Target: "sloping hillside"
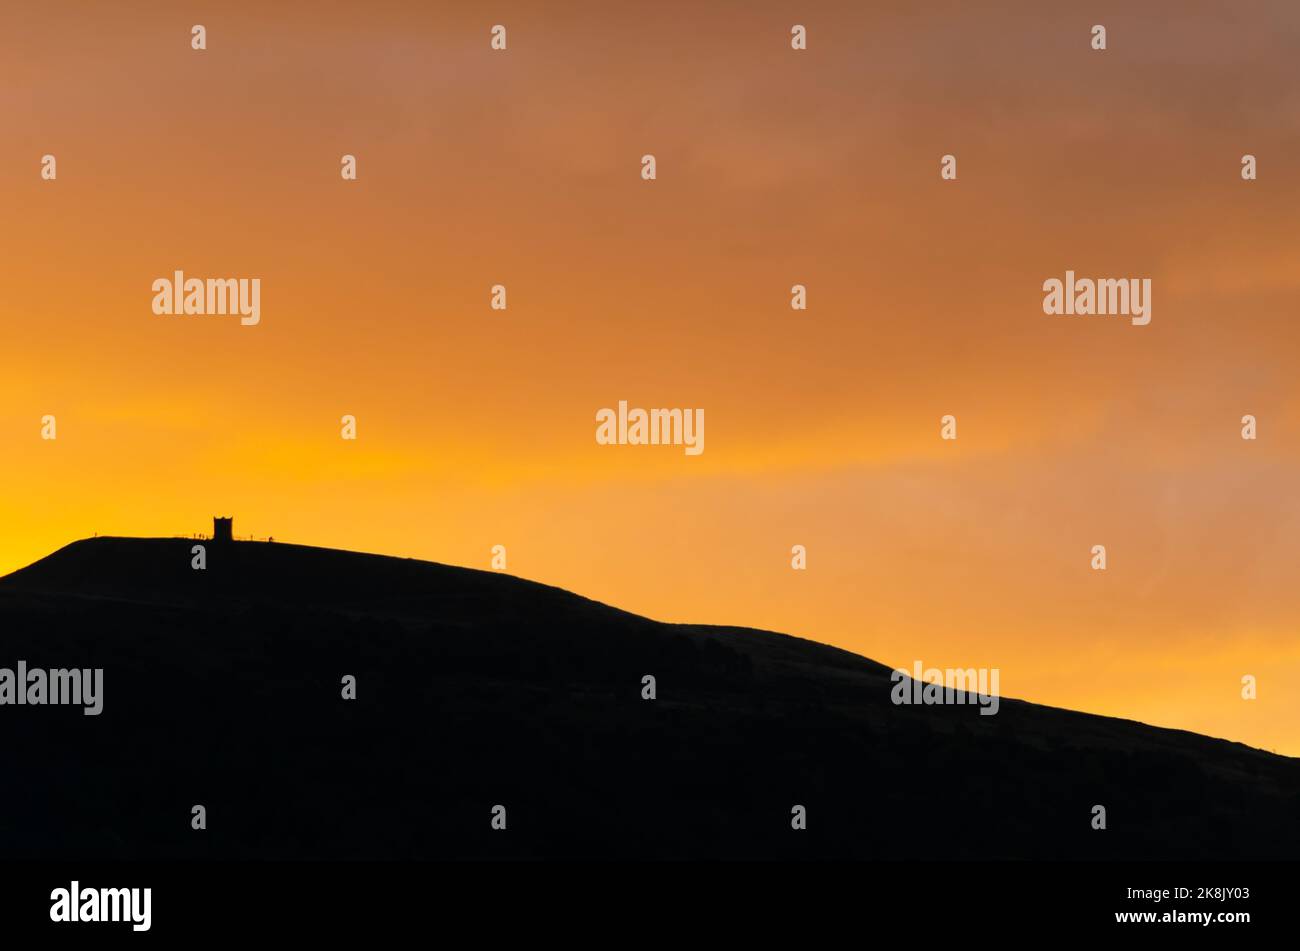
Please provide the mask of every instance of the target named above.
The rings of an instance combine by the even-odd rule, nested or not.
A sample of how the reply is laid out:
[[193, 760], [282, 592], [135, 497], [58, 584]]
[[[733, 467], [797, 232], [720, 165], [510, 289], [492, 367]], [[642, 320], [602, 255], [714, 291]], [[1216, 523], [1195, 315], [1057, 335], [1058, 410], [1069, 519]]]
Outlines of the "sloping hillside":
[[[9, 780], [0, 786], [0, 857], [537, 858], [1293, 857], [1300, 854], [1300, 762], [1199, 735], [1005, 700], [996, 716], [980, 716], [976, 706], [894, 706], [888, 668], [845, 651], [767, 631], [657, 623], [557, 589], [502, 575], [390, 557], [266, 543], [207, 545], [208, 569], [192, 570], [189, 540], [100, 538], [78, 542], [0, 581], [0, 668], [104, 668], [104, 707], [99, 717], [68, 707], [0, 706], [0, 761]], [[806, 806], [808, 829], [791, 830], [791, 808]], [[190, 829], [194, 804], [206, 806], [208, 829]], [[1091, 829], [1092, 806], [1107, 809], [1108, 829]], [[506, 806], [507, 830], [491, 829], [491, 809]], [[643, 676], [656, 677], [657, 699], [642, 700]], [[356, 677], [357, 699], [341, 698], [343, 676]]]

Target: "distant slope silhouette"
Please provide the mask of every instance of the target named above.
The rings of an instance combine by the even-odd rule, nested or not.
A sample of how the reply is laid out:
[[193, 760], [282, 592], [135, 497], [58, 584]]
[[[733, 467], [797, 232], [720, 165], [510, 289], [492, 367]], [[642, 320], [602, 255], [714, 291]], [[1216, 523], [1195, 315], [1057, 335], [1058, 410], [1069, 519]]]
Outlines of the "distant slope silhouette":
[[[887, 667], [845, 651], [784, 635], [736, 628], [662, 624], [554, 588], [503, 575], [412, 560], [273, 543], [208, 544], [206, 572], [191, 569], [191, 540], [99, 538], [77, 542], [0, 581], [0, 667], [104, 667], [104, 713], [88, 718], [77, 708], [0, 706], [0, 760], [13, 780], [0, 786], [0, 858], [338, 857], [349, 858], [1079, 858], [1294, 857], [1300, 853], [1300, 761], [1189, 733], [1006, 700], [996, 716], [980, 717], [975, 706], [893, 706]], [[808, 809], [807, 831], [789, 827], [795, 803]], [[189, 827], [194, 804], [206, 806], [208, 830]], [[507, 808], [508, 830], [492, 831], [490, 809]], [[342, 676], [357, 677], [357, 700], [340, 698]], [[1089, 828], [1096, 803], [1107, 807], [1107, 830]], [[645, 674], [657, 677], [657, 700], [640, 699]]]

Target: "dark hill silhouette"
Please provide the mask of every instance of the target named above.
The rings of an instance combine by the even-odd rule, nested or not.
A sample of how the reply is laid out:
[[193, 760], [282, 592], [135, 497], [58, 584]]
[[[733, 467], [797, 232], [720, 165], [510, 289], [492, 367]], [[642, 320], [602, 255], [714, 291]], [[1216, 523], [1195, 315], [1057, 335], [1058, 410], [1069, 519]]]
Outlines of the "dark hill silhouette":
[[[1177, 858], [1292, 857], [1300, 853], [1300, 762], [1223, 740], [1004, 699], [997, 716], [980, 716], [976, 706], [893, 706], [887, 667], [845, 651], [769, 631], [658, 623], [560, 590], [509, 576], [406, 559], [272, 543], [207, 544], [207, 571], [190, 568], [192, 540], [100, 538], [78, 542], [0, 581], [0, 667], [104, 667], [104, 713], [86, 718], [80, 708], [0, 706], [0, 858], [587, 858]], [[794, 803], [808, 807], [808, 830], [789, 827]], [[340, 677], [357, 676], [357, 700], [340, 699]], [[208, 830], [190, 829], [193, 804], [207, 807]], [[508, 830], [492, 831], [490, 809], [507, 806]], [[657, 677], [658, 700], [640, 699], [644, 674]], [[1089, 828], [1094, 804], [1107, 807], [1108, 829]]]

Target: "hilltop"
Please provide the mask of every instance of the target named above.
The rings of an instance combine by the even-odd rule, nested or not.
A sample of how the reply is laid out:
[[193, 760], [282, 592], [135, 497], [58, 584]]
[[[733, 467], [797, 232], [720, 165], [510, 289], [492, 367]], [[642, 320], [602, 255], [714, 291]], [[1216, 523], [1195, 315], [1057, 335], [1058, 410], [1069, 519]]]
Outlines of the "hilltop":
[[[103, 858], [1179, 858], [1292, 857], [1300, 851], [1300, 762], [1228, 741], [1005, 699], [995, 717], [970, 706], [894, 706], [888, 667], [849, 652], [771, 631], [659, 623], [562, 590], [501, 574], [414, 560], [276, 543], [207, 544], [208, 569], [192, 570], [189, 539], [95, 538], [74, 543], [0, 581], [0, 666], [103, 667], [103, 713], [93, 718], [59, 707], [0, 707], [0, 749], [12, 780], [0, 787], [0, 857]], [[794, 804], [808, 808], [807, 831], [789, 828]], [[508, 830], [490, 829], [490, 809], [507, 806]], [[194, 803], [207, 809], [208, 829], [189, 828]], [[1107, 808], [1107, 830], [1089, 828], [1094, 804]], [[342, 676], [356, 677], [357, 699], [341, 699]], [[657, 700], [641, 699], [646, 674], [656, 678]]]

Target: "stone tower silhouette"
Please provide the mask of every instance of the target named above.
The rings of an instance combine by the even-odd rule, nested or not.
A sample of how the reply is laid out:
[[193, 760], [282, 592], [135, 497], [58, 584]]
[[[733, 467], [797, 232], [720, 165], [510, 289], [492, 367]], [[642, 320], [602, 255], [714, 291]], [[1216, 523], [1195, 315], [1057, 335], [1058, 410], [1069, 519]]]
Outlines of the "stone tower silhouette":
[[218, 517], [214, 517], [213, 542], [229, 542], [233, 540], [233, 517], [224, 518]]

